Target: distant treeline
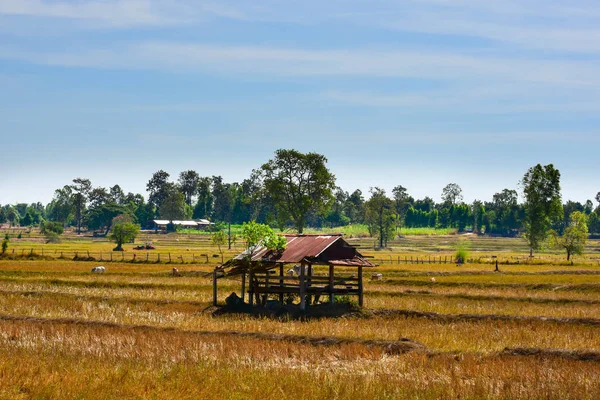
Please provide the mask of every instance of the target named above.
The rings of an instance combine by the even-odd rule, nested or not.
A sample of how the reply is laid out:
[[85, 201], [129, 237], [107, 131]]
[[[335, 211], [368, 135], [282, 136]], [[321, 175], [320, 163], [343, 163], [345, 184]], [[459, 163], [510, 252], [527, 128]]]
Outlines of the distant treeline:
[[[403, 186], [397, 185], [389, 196], [380, 188], [372, 188], [368, 200], [360, 189], [349, 192], [335, 185], [335, 176], [326, 169], [324, 157], [314, 153], [304, 154], [289, 150], [278, 150], [275, 158], [252, 172], [250, 176], [241, 182], [225, 182], [221, 176], [204, 177], [192, 170], [180, 172], [176, 181], [171, 180], [171, 175], [163, 170], [155, 172], [147, 183], [147, 196], [124, 191], [118, 184], [109, 188], [93, 186], [89, 179], [77, 178], [71, 183], [55, 191], [52, 201], [46, 205], [39, 203], [0, 206], [0, 223], [9, 223], [14, 226], [36, 226], [47, 220], [82, 229], [109, 231], [113, 217], [123, 214], [130, 216], [133, 221], [148, 229], [153, 227], [153, 219], [206, 219], [216, 222], [239, 224], [253, 220], [280, 228], [294, 227], [300, 231], [306, 226], [317, 228], [343, 226], [350, 224], [368, 224], [374, 236], [389, 238], [383, 231], [403, 227], [455, 228], [459, 231], [471, 230], [481, 233], [513, 236], [523, 231], [526, 223], [526, 205], [520, 204], [517, 190], [503, 189], [486, 202], [477, 200], [470, 204], [463, 202], [462, 189], [455, 183], [448, 184], [442, 191], [442, 202], [437, 203], [430, 197], [415, 200]], [[591, 200], [581, 203], [568, 200], [562, 204], [562, 218], [555, 218], [552, 227], [558, 232], [564, 231], [574, 210], [587, 215], [589, 233], [600, 234], [600, 205], [595, 208]], [[600, 203], [600, 192], [594, 198]]]

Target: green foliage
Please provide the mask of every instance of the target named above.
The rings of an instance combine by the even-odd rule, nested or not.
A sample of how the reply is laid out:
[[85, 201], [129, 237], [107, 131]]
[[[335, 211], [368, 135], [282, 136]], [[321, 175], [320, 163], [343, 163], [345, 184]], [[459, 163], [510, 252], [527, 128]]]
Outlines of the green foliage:
[[222, 255], [223, 252], [221, 247], [227, 243], [227, 235], [221, 230], [214, 232], [211, 236], [212, 243], [217, 246], [219, 251]]
[[40, 225], [40, 231], [43, 235], [47, 235], [49, 233], [53, 233], [59, 235], [63, 234], [64, 230], [64, 229], [61, 223], [57, 222], [49, 221], [43, 221]]
[[396, 225], [395, 227], [396, 218], [394, 202], [387, 197], [384, 190], [376, 187], [371, 189], [371, 198], [365, 204], [365, 220], [369, 228], [371, 235], [379, 239], [379, 248], [387, 247], [387, 243], [395, 237], [396, 233]]
[[5, 237], [5, 238], [2, 242], [2, 254], [6, 253], [6, 251], [8, 247], [9, 243], [9, 239]]
[[564, 249], [567, 253], [567, 260], [570, 260], [572, 255], [579, 255], [583, 253], [584, 247], [588, 237], [587, 216], [582, 212], [576, 211], [571, 214], [569, 224], [565, 229], [563, 235], [559, 236], [557, 232], [553, 230], [549, 232], [555, 247]]
[[522, 182], [523, 189], [525, 197], [525, 208], [526, 212], [525, 227], [525, 236], [531, 249], [540, 249], [547, 238], [552, 223], [562, 217], [562, 208], [560, 190], [560, 172], [551, 164], [544, 166], [539, 164], [530, 168], [524, 176]]
[[112, 230], [111, 235], [110, 233], [109, 238], [115, 242], [118, 246], [113, 250], [118, 251], [123, 251], [122, 245], [123, 243], [130, 242], [134, 241], [138, 234], [141, 226], [130, 222], [126, 222], [126, 218], [119, 218], [124, 216], [118, 216], [113, 219]]
[[114, 203], [106, 203], [93, 208], [89, 209], [86, 216], [86, 220], [88, 228], [93, 229], [104, 229], [108, 232], [110, 228], [113, 218], [119, 215], [126, 214], [133, 218], [130, 208]]
[[315, 153], [304, 154], [294, 150], [285, 150], [281, 149], [276, 151], [275, 158], [264, 164], [261, 168], [264, 175], [264, 187], [273, 201], [279, 217], [283, 219], [290, 219], [299, 233], [303, 232], [306, 222], [307, 215], [311, 212], [322, 215], [329, 207], [333, 199], [333, 191], [335, 187], [335, 176], [326, 168], [327, 159], [322, 155]]
[[443, 188], [442, 195], [442, 199], [444, 203], [451, 204], [456, 204], [463, 201], [462, 190], [458, 184], [454, 183], [450, 183], [445, 187]]
[[191, 210], [187, 205], [185, 201], [185, 196], [181, 193], [175, 190], [169, 191], [169, 192], [161, 203], [159, 209], [159, 213], [161, 218], [171, 221], [174, 220], [184, 220], [191, 217]]
[[286, 248], [287, 242], [286, 238], [278, 235], [267, 225], [258, 223], [254, 221], [243, 224], [241, 236], [245, 241], [248, 257], [251, 257], [254, 252], [261, 246], [264, 246], [271, 250], [282, 251]]
[[468, 250], [469, 246], [468, 242], [464, 241], [465, 240], [460, 240], [457, 244], [456, 246], [455, 259], [457, 262], [465, 263], [469, 254]]

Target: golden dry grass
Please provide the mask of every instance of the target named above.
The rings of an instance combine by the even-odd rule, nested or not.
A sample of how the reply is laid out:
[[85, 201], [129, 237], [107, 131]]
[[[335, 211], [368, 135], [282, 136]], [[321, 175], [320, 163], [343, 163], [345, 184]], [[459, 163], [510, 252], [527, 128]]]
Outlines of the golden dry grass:
[[[249, 398], [282, 399], [292, 398], [341, 399], [372, 398], [519, 398], [594, 399], [600, 397], [600, 363], [573, 359], [558, 355], [543, 357], [509, 356], [501, 353], [507, 347], [539, 348], [578, 352], [600, 352], [600, 326], [584, 323], [522, 319], [515, 317], [600, 318], [600, 292], [589, 288], [600, 283], [600, 276], [594, 266], [507, 266], [505, 275], [489, 274], [490, 265], [469, 265], [459, 270], [455, 265], [393, 265], [376, 268], [384, 274], [384, 281], [367, 281], [365, 302], [368, 309], [431, 311], [451, 316], [459, 314], [485, 314], [510, 317], [506, 320], [472, 320], [440, 319], [382, 313], [334, 319], [282, 320], [233, 315], [214, 317], [208, 309], [212, 296], [210, 277], [201, 274], [212, 269], [205, 265], [177, 265], [184, 277], [169, 276], [170, 264], [108, 263], [106, 275], [91, 275], [92, 262], [30, 260], [24, 261], [1, 260], [0, 265], [0, 398], [203, 398], [210, 399]], [[396, 341], [404, 337], [423, 344], [427, 350], [391, 355], [383, 347], [368, 345], [369, 341]], [[239, 281], [225, 279], [219, 285], [221, 299], [239, 287]], [[336, 344], [338, 339], [353, 339], [354, 343]], [[291, 335], [283, 341], [272, 334]], [[327, 346], [320, 338], [330, 338]], [[301, 338], [316, 338], [312, 343]]]

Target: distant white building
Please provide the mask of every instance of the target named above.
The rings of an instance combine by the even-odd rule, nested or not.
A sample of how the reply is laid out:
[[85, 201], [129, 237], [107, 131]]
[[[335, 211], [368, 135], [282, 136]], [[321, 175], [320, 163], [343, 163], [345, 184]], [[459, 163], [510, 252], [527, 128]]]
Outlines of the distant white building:
[[188, 228], [192, 228], [201, 229], [215, 224], [205, 219], [193, 220], [160, 220], [156, 219], [158, 220], [153, 220], [156, 230], [166, 230], [167, 226], [172, 223], [173, 225]]

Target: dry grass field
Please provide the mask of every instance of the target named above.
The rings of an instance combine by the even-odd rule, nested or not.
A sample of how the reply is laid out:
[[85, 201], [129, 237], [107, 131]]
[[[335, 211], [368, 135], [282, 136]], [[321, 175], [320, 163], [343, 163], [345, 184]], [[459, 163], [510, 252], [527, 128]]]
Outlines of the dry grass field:
[[[365, 282], [365, 310], [339, 318], [298, 320], [261, 318], [244, 315], [213, 316], [211, 278], [207, 274], [217, 262], [211, 256], [218, 251], [205, 242], [186, 242], [182, 236], [179, 242], [171, 238], [160, 251], [209, 253], [209, 262], [174, 262], [183, 276], [170, 276], [171, 263], [105, 262], [106, 274], [92, 274], [89, 270], [100, 262], [20, 257], [0, 259], [0, 398], [21, 399], [39, 398], [76, 399], [121, 398], [242, 399], [303, 399], [416, 398], [423, 399], [494, 398], [600, 399], [600, 268], [596, 263], [597, 245], [592, 242], [585, 257], [571, 265], [545, 262], [500, 264], [500, 273], [485, 261], [458, 267], [454, 264], [404, 263], [404, 254], [426, 258], [434, 254], [451, 254], [451, 238], [418, 238], [405, 247], [395, 244], [391, 261], [372, 269], [383, 274], [383, 280]], [[45, 248], [46, 254], [56, 248], [109, 251], [109, 242], [73, 241], [50, 245], [25, 239], [11, 242], [11, 248]], [[506, 250], [501, 250], [502, 241], [477, 239], [472, 253], [505, 255], [505, 260], [523, 255], [520, 243], [505, 241]], [[224, 279], [219, 285], [220, 300], [239, 287], [240, 281]], [[364, 241], [364, 253], [379, 256]], [[560, 256], [545, 252], [544, 257]]]

